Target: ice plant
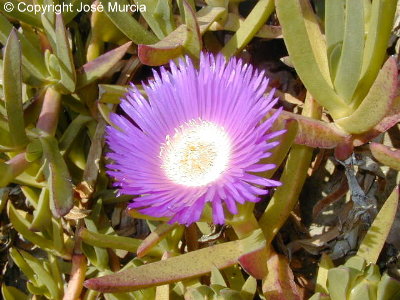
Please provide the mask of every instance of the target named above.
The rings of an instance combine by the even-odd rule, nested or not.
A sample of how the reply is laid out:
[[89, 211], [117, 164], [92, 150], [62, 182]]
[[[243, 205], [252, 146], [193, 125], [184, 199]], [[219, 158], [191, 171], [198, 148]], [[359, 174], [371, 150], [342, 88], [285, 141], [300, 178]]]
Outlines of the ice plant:
[[214, 223], [220, 224], [224, 223], [224, 207], [232, 214], [237, 214], [237, 203], [254, 202], [258, 201], [260, 196], [268, 193], [268, 188], [279, 186], [279, 182], [258, 176], [257, 173], [274, 168], [275, 164], [264, 164], [259, 161], [269, 156], [269, 150], [278, 144], [269, 140], [281, 134], [282, 131], [268, 132], [281, 109], [264, 121], [265, 116], [276, 103], [272, 92], [265, 98], [264, 93], [268, 84], [263, 72], [255, 71], [252, 66], [233, 58], [227, 62], [222, 55], [201, 54], [199, 67], [197, 70], [190, 59], [180, 60], [178, 64], [170, 62], [170, 72], [162, 67], [160, 72], [154, 71], [154, 80], [143, 86], [148, 98], [145, 98], [133, 84], [120, 106], [126, 115], [112, 114], [111, 120], [115, 126], [108, 126], [106, 139], [111, 150], [108, 156], [113, 162], [107, 166], [109, 175], [113, 176], [121, 194], [139, 195], [128, 207], [138, 209], [141, 213], [156, 217], [170, 217], [170, 223], [175, 222], [188, 225], [199, 220], [204, 207], [207, 202], [211, 203]]

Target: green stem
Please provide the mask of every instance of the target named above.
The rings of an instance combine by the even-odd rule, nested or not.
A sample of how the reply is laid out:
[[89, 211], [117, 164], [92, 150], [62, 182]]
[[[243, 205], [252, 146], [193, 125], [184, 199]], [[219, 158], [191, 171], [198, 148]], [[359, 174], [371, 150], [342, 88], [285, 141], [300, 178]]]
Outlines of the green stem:
[[[274, 237], [289, 217], [290, 213], [297, 203], [300, 192], [307, 176], [307, 171], [312, 159], [313, 148], [301, 145], [294, 145], [291, 150], [283, 173], [281, 177], [282, 186], [277, 189], [264, 213], [260, 219], [259, 224], [263, 231], [268, 244], [272, 241]], [[320, 108], [313, 99], [307, 97], [303, 111], [303, 115], [317, 119], [321, 114]]]

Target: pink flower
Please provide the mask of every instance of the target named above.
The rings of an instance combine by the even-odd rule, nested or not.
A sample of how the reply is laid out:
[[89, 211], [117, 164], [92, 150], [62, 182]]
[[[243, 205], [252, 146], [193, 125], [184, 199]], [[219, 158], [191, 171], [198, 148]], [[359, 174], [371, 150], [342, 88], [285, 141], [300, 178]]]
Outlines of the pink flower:
[[170, 72], [162, 67], [160, 73], [154, 72], [154, 80], [143, 86], [148, 98], [143, 97], [136, 87], [132, 86], [120, 105], [126, 115], [111, 114], [111, 119], [117, 128], [108, 126], [106, 140], [112, 152], [107, 155], [114, 162], [107, 166], [109, 175], [113, 176], [121, 194], [140, 195], [129, 204], [129, 208], [139, 209], [139, 212], [155, 217], [170, 217], [170, 223], [176, 222], [188, 225], [199, 220], [205, 204], [210, 202], [213, 212], [213, 221], [217, 224], [224, 223], [224, 208], [233, 214], [237, 214], [237, 203], [257, 202], [260, 196], [269, 192], [261, 186], [269, 188], [279, 186], [280, 182], [260, 177], [257, 173], [275, 168], [275, 164], [259, 164], [260, 160], [270, 156], [269, 150], [279, 143], [268, 141], [284, 131], [268, 132], [280, 112], [280, 108], [270, 119], [262, 120], [277, 101], [271, 92], [268, 97], [264, 97], [268, 82], [263, 73], [254, 70], [252, 66], [234, 58], [226, 62], [224, 56], [201, 55], [199, 69], [195, 68], [189, 58], [177, 64], [170, 62]]

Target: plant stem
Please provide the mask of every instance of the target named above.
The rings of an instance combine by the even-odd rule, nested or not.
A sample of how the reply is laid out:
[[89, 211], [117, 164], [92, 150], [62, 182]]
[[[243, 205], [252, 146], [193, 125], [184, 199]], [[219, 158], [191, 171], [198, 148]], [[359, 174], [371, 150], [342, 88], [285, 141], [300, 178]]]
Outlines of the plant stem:
[[46, 91], [43, 102], [42, 109], [40, 113], [36, 127], [41, 130], [52, 136], [54, 136], [57, 128], [59, 111], [60, 111], [61, 100], [61, 96], [56, 90], [49, 86]]
[[[272, 241], [276, 234], [286, 221], [296, 204], [307, 175], [308, 168], [311, 162], [313, 149], [309, 147], [301, 145], [293, 145], [291, 150], [283, 173], [281, 177], [282, 186], [277, 189], [272, 198], [264, 213], [260, 219], [259, 224], [263, 231], [268, 244]], [[303, 115], [317, 119], [321, 114], [320, 106], [308, 95], [305, 102], [305, 106], [303, 110]]]

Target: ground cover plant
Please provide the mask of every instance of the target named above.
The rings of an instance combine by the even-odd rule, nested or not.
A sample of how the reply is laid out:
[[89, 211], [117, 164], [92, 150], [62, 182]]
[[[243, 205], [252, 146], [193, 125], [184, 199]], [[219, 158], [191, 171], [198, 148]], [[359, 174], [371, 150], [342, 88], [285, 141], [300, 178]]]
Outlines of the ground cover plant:
[[85, 0], [0, 0], [0, 226], [1, 295], [5, 299], [331, 299], [400, 299], [400, 236], [398, 172], [400, 168], [400, 100], [398, 83], [400, 6], [395, 0]]

